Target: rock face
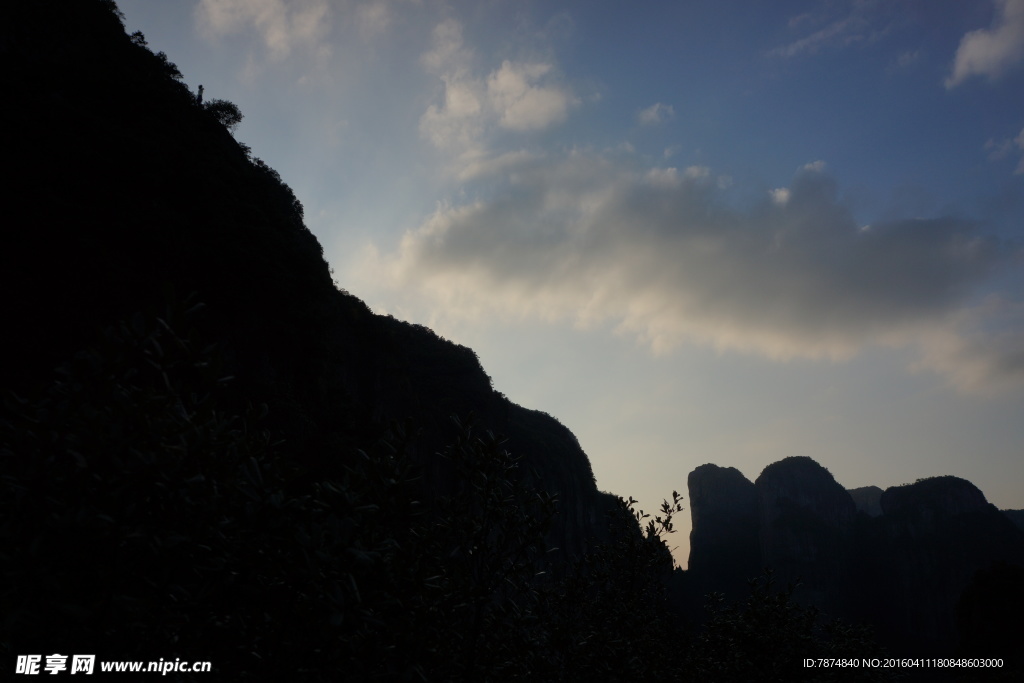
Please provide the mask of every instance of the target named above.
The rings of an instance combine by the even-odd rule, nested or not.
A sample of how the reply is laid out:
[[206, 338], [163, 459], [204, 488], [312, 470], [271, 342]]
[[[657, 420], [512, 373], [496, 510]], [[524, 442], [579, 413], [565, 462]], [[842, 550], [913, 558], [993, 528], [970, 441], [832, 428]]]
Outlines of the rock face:
[[956, 477], [944, 476], [920, 480], [913, 484], [888, 488], [881, 497], [882, 515], [867, 525], [859, 553], [870, 559], [865, 566], [862, 606], [870, 610], [865, 617], [882, 623], [890, 638], [913, 651], [924, 653], [941, 651], [948, 644], [956, 642], [956, 615], [957, 603], [976, 575], [1000, 562], [1024, 565], [1024, 534], [1009, 519], [986, 500], [982, 492], [970, 482]]
[[847, 490], [853, 500], [858, 512], [863, 512], [871, 517], [876, 517], [882, 514], [881, 503], [880, 503], [883, 490], [876, 486], [868, 486]]
[[840, 486], [826, 469], [808, 457], [790, 457], [767, 467], [755, 482], [760, 502], [759, 536], [763, 564], [776, 568], [780, 580], [785, 583], [801, 581], [795, 597], [813, 605], [834, 611], [843, 607], [847, 597], [850, 580], [850, 564], [856, 507], [850, 495]]
[[[758, 575], [762, 566], [774, 569], [780, 585], [799, 579], [801, 584], [793, 598], [821, 608], [830, 615], [874, 625], [879, 638], [902, 656], [948, 656], [957, 645], [957, 613], [986, 614], [1003, 608], [990, 603], [995, 593], [969, 589], [996, 567], [1009, 576], [1024, 566], [1024, 531], [1014, 522], [1014, 511], [998, 511], [971, 482], [954, 477], [934, 477], [883, 491], [875, 486], [845, 491], [827, 470], [809, 458], [795, 456], [767, 466], [752, 486], [736, 469], [702, 464], [689, 477], [692, 522], [689, 591], [723, 592], [732, 599], [745, 597], [741, 579]], [[978, 633], [977, 623], [960, 624], [960, 633]], [[750, 550], [756, 537], [756, 553]]]
[[758, 537], [759, 500], [756, 487], [737, 469], [704, 464], [689, 474], [687, 483], [693, 524], [690, 539], [689, 571], [694, 582], [703, 587], [716, 586], [728, 590], [741, 589], [748, 578], [759, 574], [761, 561]]

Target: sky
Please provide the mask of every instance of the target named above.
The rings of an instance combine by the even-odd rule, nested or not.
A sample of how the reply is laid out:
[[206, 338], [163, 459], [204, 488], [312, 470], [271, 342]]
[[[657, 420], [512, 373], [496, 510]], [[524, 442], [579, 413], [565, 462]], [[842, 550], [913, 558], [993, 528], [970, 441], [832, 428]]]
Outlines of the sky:
[[[166, 52], [192, 90], [236, 103], [246, 117], [234, 135], [280, 173], [304, 205], [307, 224], [321, 242], [338, 284], [381, 313], [418, 323], [476, 351], [496, 388], [518, 404], [551, 413], [574, 432], [590, 458], [600, 489], [636, 498], [651, 513], [704, 462], [736, 467], [753, 481], [772, 462], [794, 455], [812, 456], [847, 487], [900, 485], [927, 476], [952, 475], [972, 480], [999, 508], [1024, 508], [1024, 0], [709, 0], [622, 2], [599, 0], [119, 0], [128, 32], [142, 30], [153, 50]], [[688, 553], [689, 512], [669, 541], [682, 565]]]

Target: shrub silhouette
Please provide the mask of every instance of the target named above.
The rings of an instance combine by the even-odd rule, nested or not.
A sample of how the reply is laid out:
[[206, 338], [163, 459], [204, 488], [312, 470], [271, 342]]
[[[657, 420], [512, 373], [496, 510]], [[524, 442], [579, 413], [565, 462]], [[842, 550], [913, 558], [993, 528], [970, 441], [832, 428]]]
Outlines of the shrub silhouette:
[[233, 131], [244, 117], [239, 108], [234, 103], [221, 99], [211, 99], [202, 104], [203, 108], [208, 112], [222, 125], [229, 130]]
[[772, 570], [766, 570], [763, 576], [750, 581], [750, 595], [745, 601], [727, 604], [718, 593], [708, 596], [709, 621], [693, 643], [688, 663], [693, 679], [710, 683], [748, 680], [769, 683], [799, 680], [820, 682], [843, 681], [884, 681], [901, 679], [900, 673], [892, 669], [839, 666], [804, 668], [804, 658], [845, 659], [861, 664], [863, 658], [883, 657], [869, 630], [837, 621], [821, 624], [818, 609], [796, 604], [792, 599], [796, 584], [777, 590]]

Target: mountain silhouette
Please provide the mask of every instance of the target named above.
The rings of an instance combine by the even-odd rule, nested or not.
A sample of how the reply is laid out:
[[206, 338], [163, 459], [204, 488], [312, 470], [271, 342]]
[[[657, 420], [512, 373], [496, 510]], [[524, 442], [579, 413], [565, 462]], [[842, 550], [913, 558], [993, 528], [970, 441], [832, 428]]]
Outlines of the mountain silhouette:
[[[1004, 649], [993, 655], [995, 641], [978, 634], [992, 632], [981, 615], [1022, 609], [1021, 594], [1010, 580], [1024, 568], [1024, 534], [1005, 511], [998, 511], [971, 482], [952, 476], [932, 477], [882, 491], [877, 486], [845, 491], [826, 469], [807, 457], [791, 457], [768, 466], [753, 484], [735, 470], [704, 464], [689, 475], [692, 520], [689, 582], [703, 592], [718, 591], [737, 595], [740, 576], [756, 577], [763, 567], [771, 567], [780, 582], [797, 584], [794, 599], [850, 621], [870, 624], [894, 651], [907, 656], [945, 657], [963, 647], [973, 656], [1011, 656], [1015, 650]], [[999, 642], [1007, 642], [1022, 633], [1019, 621], [1002, 617]]]

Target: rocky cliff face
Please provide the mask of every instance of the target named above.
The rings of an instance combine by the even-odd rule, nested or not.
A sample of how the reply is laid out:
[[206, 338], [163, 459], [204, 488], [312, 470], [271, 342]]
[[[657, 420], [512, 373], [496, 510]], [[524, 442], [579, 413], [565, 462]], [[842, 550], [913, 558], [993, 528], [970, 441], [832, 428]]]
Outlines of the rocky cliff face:
[[741, 590], [747, 579], [759, 573], [761, 561], [758, 534], [759, 501], [756, 487], [737, 469], [707, 464], [699, 467], [688, 475], [688, 487], [691, 515], [693, 522], [690, 540], [689, 572], [695, 584], [708, 589]]
[[845, 603], [849, 587], [855, 507], [851, 498], [826, 469], [808, 457], [790, 457], [766, 467], [755, 483], [760, 501], [760, 541], [763, 564], [777, 569], [780, 580], [787, 583], [799, 580], [801, 584], [795, 596], [803, 601], [830, 610], [841, 609]]
[[868, 525], [858, 552], [869, 560], [865, 567], [862, 605], [871, 609], [867, 616], [882, 617], [891, 638], [904, 643], [907, 648], [924, 653], [942, 651], [945, 646], [956, 641], [956, 611], [958, 602], [976, 574], [1001, 561], [1024, 565], [1024, 533], [985, 499], [983, 493], [970, 482], [956, 477], [945, 476], [920, 480], [913, 484], [888, 488], [881, 497], [882, 515]]
[[[845, 491], [827, 470], [809, 458], [788, 458], [767, 467], [752, 486], [736, 469], [702, 464], [689, 478], [693, 530], [691, 534], [690, 591], [721, 592], [741, 598], [736, 575], [756, 576], [761, 566], [773, 567], [781, 584], [799, 579], [803, 586], [793, 595], [797, 600], [823, 608], [829, 614], [876, 625], [880, 638], [902, 654], [948, 654], [957, 644], [957, 605], [967, 590], [993, 566], [1024, 567], [1024, 532], [1012, 522], [1012, 515], [996, 509], [972, 483], [955, 477], [936, 477], [882, 491], [877, 486]], [[970, 614], [984, 614], [993, 606], [984, 604], [986, 592], [973, 591], [970, 598]], [[757, 554], [750, 553], [751, 527], [757, 528]], [[756, 496], [756, 513], [752, 513], [752, 487]]]

